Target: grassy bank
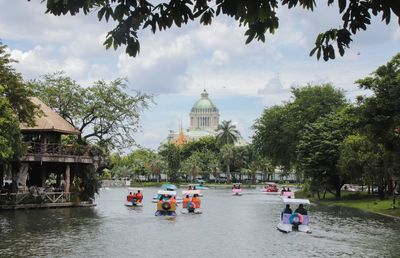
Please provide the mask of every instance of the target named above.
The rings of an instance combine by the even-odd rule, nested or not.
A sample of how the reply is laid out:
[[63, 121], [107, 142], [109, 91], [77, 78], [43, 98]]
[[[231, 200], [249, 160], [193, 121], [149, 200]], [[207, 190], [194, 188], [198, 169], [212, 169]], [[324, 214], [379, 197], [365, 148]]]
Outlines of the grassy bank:
[[[307, 197], [313, 202], [325, 205], [331, 205], [347, 207], [356, 208], [371, 212], [383, 214], [398, 217], [400, 218], [400, 198], [396, 198], [396, 208], [392, 209], [393, 199], [380, 200], [378, 196], [362, 192], [358, 193], [346, 192], [342, 192], [342, 200], [336, 200], [333, 194], [327, 193], [325, 199], [318, 200], [317, 196], [311, 197]], [[300, 192], [296, 192], [296, 198], [307, 198], [303, 192], [299, 191]]]

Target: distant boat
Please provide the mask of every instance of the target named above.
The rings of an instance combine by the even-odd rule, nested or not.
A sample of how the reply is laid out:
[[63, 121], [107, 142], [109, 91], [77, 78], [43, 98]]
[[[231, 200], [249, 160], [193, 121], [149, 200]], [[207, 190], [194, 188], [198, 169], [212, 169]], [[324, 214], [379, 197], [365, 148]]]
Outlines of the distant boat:
[[129, 198], [130, 193], [135, 194], [137, 194], [139, 192], [143, 194], [143, 188], [135, 188], [129, 187], [128, 190], [128, 194], [126, 198], [125, 205], [125, 206], [132, 207], [142, 207], [143, 205], [142, 199], [138, 200], [139, 199], [129, 199], [130, 197]]

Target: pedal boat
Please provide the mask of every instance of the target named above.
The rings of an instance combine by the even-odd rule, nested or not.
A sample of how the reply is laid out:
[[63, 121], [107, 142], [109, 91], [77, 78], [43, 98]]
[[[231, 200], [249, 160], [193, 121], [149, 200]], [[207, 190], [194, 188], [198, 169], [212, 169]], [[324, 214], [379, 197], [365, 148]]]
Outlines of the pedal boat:
[[[189, 202], [187, 205], [187, 207], [183, 207], [181, 211], [182, 214], [201, 214], [202, 212], [203, 211], [199, 208], [196, 208], [196, 206], [193, 202]], [[189, 195], [189, 197], [193, 197], [196, 193], [199, 197], [201, 197], [200, 194], [201, 194], [200, 190], [185, 190], [181, 192], [184, 197], [187, 195]]]
[[125, 202], [125, 206], [130, 207], [142, 207], [143, 205], [143, 201], [137, 201], [139, 200], [133, 201], [128, 201], [129, 192], [130, 193], [137, 194], [139, 190], [143, 195], [143, 188], [135, 188], [129, 187], [128, 190], [128, 195]]
[[169, 199], [172, 197], [176, 196], [176, 191], [164, 191], [160, 190], [159, 192], [158, 190], [158, 194], [162, 196], [161, 198], [163, 198], [162, 202], [158, 202], [155, 214], [155, 216], [176, 216], [176, 211], [177, 205], [175, 202], [171, 202]]
[[[171, 184], [163, 184], [160, 191], [173, 191], [177, 190], [177, 187], [175, 185]], [[161, 196], [160, 194], [156, 194], [153, 198], [152, 202], [154, 203], [158, 203], [159, 199]], [[183, 199], [180, 197], [176, 196], [176, 200], [178, 204], [181, 203], [182, 203]], [[176, 192], [175, 193], [176, 195]]]
[[[309, 226], [310, 219], [309, 215], [300, 215], [296, 213], [290, 214], [285, 213], [281, 215], [281, 220], [277, 227], [278, 230], [284, 233], [289, 233], [295, 231], [307, 233], [311, 233], [311, 230]], [[283, 199], [284, 204], [295, 205], [303, 204], [304, 205], [310, 205], [310, 201], [307, 199], [296, 199], [287, 198]]]

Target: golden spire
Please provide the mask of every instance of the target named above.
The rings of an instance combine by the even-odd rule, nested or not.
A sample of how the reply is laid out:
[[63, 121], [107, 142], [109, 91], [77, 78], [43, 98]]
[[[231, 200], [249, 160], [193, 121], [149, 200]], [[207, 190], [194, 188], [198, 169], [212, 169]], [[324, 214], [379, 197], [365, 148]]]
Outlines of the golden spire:
[[185, 144], [187, 141], [186, 137], [183, 131], [182, 122], [181, 118], [179, 121], [179, 134], [175, 141], [175, 145], [178, 146]]

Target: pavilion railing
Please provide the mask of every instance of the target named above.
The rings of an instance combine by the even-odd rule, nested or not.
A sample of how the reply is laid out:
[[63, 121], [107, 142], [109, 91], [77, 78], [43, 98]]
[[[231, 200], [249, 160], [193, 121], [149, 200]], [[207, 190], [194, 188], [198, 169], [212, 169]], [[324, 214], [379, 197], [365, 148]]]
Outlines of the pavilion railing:
[[49, 143], [26, 142], [27, 148], [27, 153], [30, 154], [37, 154], [58, 155], [91, 156], [91, 150], [89, 146], [80, 146], [70, 144], [50, 143]]
[[23, 193], [0, 193], [0, 205], [11, 205], [34, 204], [45, 204], [66, 203], [71, 202], [71, 199], [76, 199], [70, 196], [76, 196], [76, 193], [56, 192], [44, 192], [39, 194], [35, 193], [25, 192]]

